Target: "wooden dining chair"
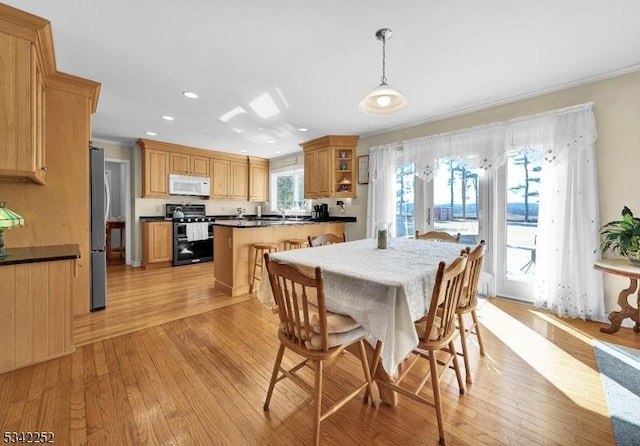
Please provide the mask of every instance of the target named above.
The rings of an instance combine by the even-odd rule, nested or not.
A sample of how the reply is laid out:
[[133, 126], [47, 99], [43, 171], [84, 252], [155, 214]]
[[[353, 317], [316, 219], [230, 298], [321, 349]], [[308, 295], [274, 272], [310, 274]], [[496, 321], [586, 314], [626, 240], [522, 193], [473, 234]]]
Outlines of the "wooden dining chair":
[[450, 234], [446, 232], [436, 231], [429, 231], [422, 234], [421, 235], [417, 230], [415, 234], [415, 239], [419, 239], [424, 240], [428, 239], [449, 242], [455, 243], [459, 243], [462, 235], [458, 232], [455, 236]]
[[[456, 312], [463, 289], [467, 260], [467, 256], [463, 255], [455, 259], [448, 267], [443, 261], [439, 263], [432, 295], [427, 315], [415, 323], [419, 339], [419, 344], [400, 367], [398, 375], [392, 382], [377, 380], [378, 385], [389, 388], [396, 392], [429, 406], [435, 408], [438, 424], [439, 437], [441, 446], [445, 444], [445, 436], [440, 383], [443, 374], [452, 364], [458, 383], [460, 394], [464, 393], [465, 389], [459, 365], [454, 342], [457, 332], [455, 321]], [[426, 374], [420, 377], [412, 377], [408, 380], [411, 384], [403, 385], [404, 380], [421, 358], [427, 359], [429, 363], [429, 368], [418, 368]], [[421, 391], [430, 378], [432, 385], [433, 399], [421, 395]], [[378, 361], [376, 357], [372, 365], [372, 370], [376, 369]], [[442, 353], [436, 357], [436, 351]]]
[[[327, 311], [322, 272], [321, 268], [304, 268], [268, 259], [269, 255], [265, 254], [265, 261], [280, 321], [278, 335], [280, 342], [263, 410], [268, 411], [275, 384], [283, 379], [288, 378], [312, 394], [314, 399], [314, 412], [313, 428], [314, 444], [319, 446], [320, 430], [320, 423], [358, 395], [362, 390], [366, 389], [363, 400], [367, 402], [369, 394], [372, 394], [372, 381], [364, 343], [367, 331], [349, 316], [334, 313]], [[353, 345], [357, 346], [365, 380], [344, 396], [322, 412], [323, 380], [324, 376], [323, 367], [324, 362], [340, 358], [346, 347]], [[286, 349], [304, 359], [289, 370], [282, 366], [282, 360]], [[315, 373], [315, 382], [313, 387], [297, 373], [305, 366], [309, 366]], [[338, 385], [344, 389], [341, 381]], [[286, 390], [285, 398], [289, 398]]]
[[[466, 383], [472, 383], [469, 361], [469, 355], [467, 343], [467, 334], [476, 334], [481, 355], [485, 356], [485, 351], [478, 322], [476, 310], [477, 306], [477, 292], [479, 276], [482, 270], [483, 259], [486, 251], [485, 243], [483, 239], [472, 251], [468, 246], [461, 252], [467, 255], [467, 263], [463, 288], [459, 304], [456, 312], [458, 320], [458, 326], [462, 348], [466, 374]], [[473, 321], [469, 327], [465, 327], [464, 316], [470, 313]]]
[[341, 237], [337, 235], [330, 233], [318, 235], [314, 237], [308, 236], [308, 243], [310, 247], [315, 247], [330, 244], [337, 243], [346, 242], [346, 236], [344, 232]]

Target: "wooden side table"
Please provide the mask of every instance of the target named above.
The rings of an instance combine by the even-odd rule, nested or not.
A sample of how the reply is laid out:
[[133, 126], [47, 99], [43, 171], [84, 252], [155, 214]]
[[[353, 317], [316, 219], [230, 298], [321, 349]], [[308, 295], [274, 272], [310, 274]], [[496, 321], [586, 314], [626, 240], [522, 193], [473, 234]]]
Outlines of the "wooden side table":
[[[125, 260], [125, 221], [114, 220], [114, 221], [109, 220], [106, 224], [106, 255], [107, 261], [110, 261], [113, 253], [119, 253], [120, 259]], [[112, 230], [120, 230], [120, 242], [119, 246], [114, 248], [112, 245]]]
[[[621, 308], [621, 311], [615, 311], [610, 313], [609, 318], [611, 325], [607, 328], [600, 328], [601, 332], [612, 334], [617, 332], [620, 328], [623, 319], [629, 318], [636, 322], [633, 328], [634, 332], [640, 332], [640, 290], [638, 290], [638, 279], [640, 279], [640, 266], [633, 265], [630, 261], [613, 259], [603, 259], [594, 263], [594, 268], [607, 273], [629, 278], [630, 282], [629, 287], [621, 291], [618, 297], [618, 304]], [[635, 308], [629, 303], [628, 298], [631, 294], [635, 293], [638, 291], [636, 298], [636, 306]]]

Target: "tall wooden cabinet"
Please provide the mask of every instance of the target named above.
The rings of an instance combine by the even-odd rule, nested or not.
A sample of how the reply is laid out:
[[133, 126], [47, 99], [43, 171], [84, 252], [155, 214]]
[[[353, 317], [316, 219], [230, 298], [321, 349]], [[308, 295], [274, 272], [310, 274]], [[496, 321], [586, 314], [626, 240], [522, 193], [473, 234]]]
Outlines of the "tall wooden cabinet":
[[269, 160], [260, 158], [249, 157], [249, 201], [269, 201]]
[[47, 33], [42, 30], [48, 27], [48, 21], [37, 18], [28, 20], [13, 9], [4, 6], [0, 13], [0, 96], [2, 100], [0, 113], [0, 179], [9, 180], [30, 181], [41, 184], [45, 184], [46, 170], [45, 147], [45, 78], [43, 56], [43, 51], [48, 50], [52, 42], [46, 41]]
[[329, 135], [299, 144], [304, 150], [304, 179], [305, 185], [304, 198], [356, 198], [356, 173], [357, 169], [356, 156], [356, 148], [359, 136], [349, 135]]

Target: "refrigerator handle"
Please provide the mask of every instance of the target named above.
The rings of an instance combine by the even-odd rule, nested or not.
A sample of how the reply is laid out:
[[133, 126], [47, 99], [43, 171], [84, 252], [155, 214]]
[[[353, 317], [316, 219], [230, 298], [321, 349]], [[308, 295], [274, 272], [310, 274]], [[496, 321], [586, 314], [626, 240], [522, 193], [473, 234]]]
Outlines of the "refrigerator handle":
[[107, 175], [105, 171], [105, 181], [104, 183], [106, 199], [105, 202], [105, 210], [104, 214], [105, 222], [104, 221], [105, 227], [108, 219], [108, 214], [110, 207], [110, 202], [111, 200], [109, 186], [107, 179]]

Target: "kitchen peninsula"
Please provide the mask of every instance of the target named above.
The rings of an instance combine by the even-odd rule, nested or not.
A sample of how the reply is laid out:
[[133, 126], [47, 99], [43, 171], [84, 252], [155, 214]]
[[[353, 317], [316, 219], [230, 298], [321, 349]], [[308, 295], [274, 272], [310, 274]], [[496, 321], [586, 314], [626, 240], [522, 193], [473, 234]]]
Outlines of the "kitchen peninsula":
[[214, 245], [214, 265], [215, 287], [223, 292], [232, 296], [248, 293], [250, 289], [254, 258], [253, 243], [271, 242], [279, 244], [279, 250], [284, 249], [284, 241], [297, 238], [301, 239], [326, 233], [341, 234], [345, 232], [345, 223], [357, 221], [352, 217], [341, 218], [332, 218], [328, 221], [313, 221], [302, 219], [240, 219], [225, 220], [217, 219], [214, 223], [215, 228]]

